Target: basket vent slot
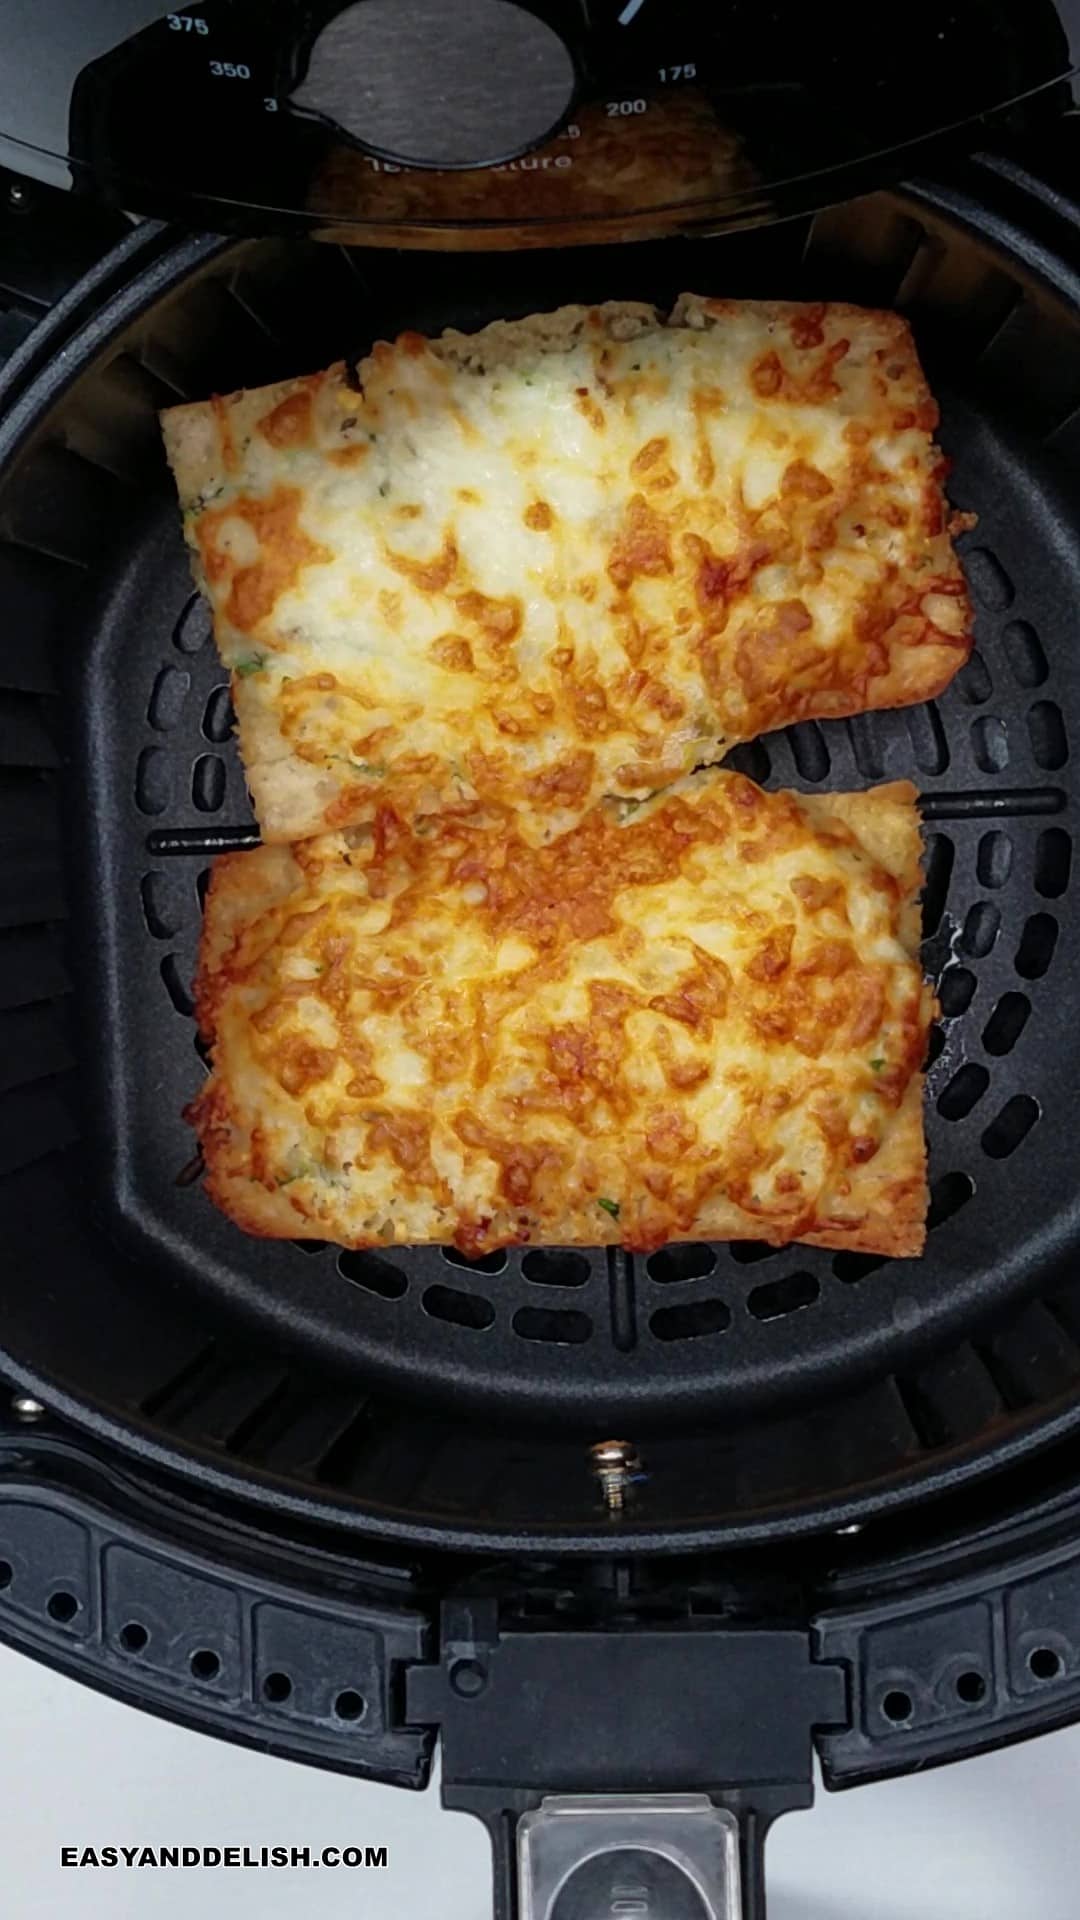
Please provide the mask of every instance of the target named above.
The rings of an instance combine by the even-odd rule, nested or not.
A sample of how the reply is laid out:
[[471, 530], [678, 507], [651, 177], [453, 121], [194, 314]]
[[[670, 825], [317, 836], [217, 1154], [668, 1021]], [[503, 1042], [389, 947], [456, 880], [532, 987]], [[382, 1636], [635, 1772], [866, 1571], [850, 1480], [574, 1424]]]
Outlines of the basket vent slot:
[[1072, 845], [1070, 835], [1063, 828], [1048, 828], [1040, 834], [1036, 850], [1035, 867], [1035, 887], [1041, 896], [1048, 899], [1059, 899], [1067, 890], [1071, 871]]
[[717, 1264], [717, 1254], [710, 1245], [695, 1243], [680, 1243], [663, 1249], [648, 1258], [647, 1267], [650, 1278], [662, 1284], [706, 1277], [714, 1271]]
[[1039, 913], [1028, 918], [1016, 954], [1015, 962], [1017, 973], [1026, 980], [1038, 980], [1046, 974], [1053, 958], [1059, 931], [1058, 920], [1046, 913]]
[[484, 1331], [494, 1323], [495, 1308], [489, 1300], [479, 1295], [467, 1293], [455, 1288], [434, 1284], [425, 1289], [421, 1303], [424, 1311], [429, 1315], [453, 1325], [477, 1331]]
[[503, 1272], [508, 1264], [508, 1256], [505, 1249], [498, 1249], [483, 1255], [470, 1257], [453, 1246], [442, 1246], [441, 1251], [442, 1257], [448, 1264], [468, 1271], [492, 1275]]
[[1008, 766], [1010, 758], [1008, 736], [1005, 722], [997, 716], [985, 715], [974, 721], [971, 728], [972, 751], [976, 764], [983, 773], [992, 774], [1004, 771]]
[[365, 1291], [387, 1301], [396, 1301], [406, 1294], [409, 1284], [407, 1274], [396, 1266], [366, 1251], [343, 1251], [338, 1255], [337, 1268], [342, 1276]]
[[576, 1345], [586, 1343], [593, 1333], [593, 1322], [589, 1315], [577, 1309], [525, 1306], [519, 1308], [512, 1318], [513, 1331], [523, 1339], [541, 1343]]
[[522, 1259], [522, 1273], [526, 1280], [537, 1285], [565, 1288], [577, 1288], [587, 1283], [591, 1274], [590, 1262], [585, 1255], [563, 1250], [535, 1249], [525, 1253]]
[[982, 1135], [982, 1148], [989, 1158], [999, 1160], [1010, 1157], [1024, 1141], [1041, 1115], [1039, 1103], [1030, 1095], [1016, 1094], [1009, 1099]]
[[1012, 870], [1014, 849], [1012, 841], [1006, 831], [996, 830], [983, 835], [979, 844], [976, 866], [977, 877], [980, 885], [989, 889], [1000, 889], [1007, 884]]
[[694, 1339], [725, 1332], [731, 1324], [731, 1312], [722, 1300], [714, 1298], [709, 1300], [691, 1301], [657, 1309], [650, 1316], [649, 1325], [654, 1337], [663, 1342], [669, 1342]]
[[809, 1272], [795, 1272], [774, 1281], [764, 1283], [751, 1290], [747, 1300], [748, 1310], [756, 1320], [765, 1321], [786, 1317], [815, 1303], [820, 1295], [820, 1283], [816, 1275]]
[[1064, 719], [1060, 709], [1055, 703], [1046, 700], [1035, 703], [1028, 714], [1028, 729], [1032, 754], [1039, 768], [1050, 771], [1059, 769], [1067, 763], [1069, 751]]
[[1048, 677], [1049, 669], [1045, 653], [1035, 629], [1025, 621], [1012, 621], [1004, 627], [1002, 637], [1006, 658], [1014, 678], [1019, 686], [1026, 690], [1032, 690], [1044, 684]]
[[1004, 1056], [1011, 1052], [1022, 1034], [1032, 1011], [1031, 1002], [1026, 995], [1018, 992], [1007, 992], [997, 1003], [983, 1031], [983, 1044], [986, 1051], [996, 1057]]

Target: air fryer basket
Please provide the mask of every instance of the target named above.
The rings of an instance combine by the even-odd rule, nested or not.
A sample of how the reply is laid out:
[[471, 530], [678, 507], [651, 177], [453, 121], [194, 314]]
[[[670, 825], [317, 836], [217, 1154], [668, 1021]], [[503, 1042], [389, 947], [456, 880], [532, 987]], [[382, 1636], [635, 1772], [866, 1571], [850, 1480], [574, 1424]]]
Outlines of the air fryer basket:
[[[1080, 1414], [1080, 1197], [1073, 1120], [1080, 1073], [1080, 977], [1070, 879], [1076, 776], [1069, 735], [1080, 725], [1080, 411], [1080, 286], [1065, 256], [1078, 235], [1029, 182], [983, 163], [949, 186], [920, 185], [759, 234], [493, 261], [358, 253], [306, 242], [179, 240], [157, 229], [134, 236], [40, 328], [9, 371], [0, 452], [0, 1190], [4, 1276], [3, 1371], [85, 1427], [251, 1498], [396, 1537], [477, 1544], [545, 1536], [581, 1550], [605, 1537], [586, 1446], [616, 1428], [639, 1443], [648, 1469], [623, 1528], [627, 1547], [763, 1538], [837, 1522], [984, 1469], [1050, 1437]], [[895, 304], [911, 316], [942, 411], [954, 503], [980, 516], [963, 549], [977, 609], [977, 653], [936, 704], [775, 735], [735, 756], [755, 779], [817, 791], [909, 775], [922, 789], [927, 830], [926, 958], [942, 999], [927, 1094], [933, 1200], [927, 1256], [914, 1264], [797, 1248], [678, 1246], [649, 1257], [522, 1250], [469, 1263], [450, 1249], [358, 1254], [245, 1240], [180, 1176], [193, 1151], [180, 1111], [200, 1082], [190, 991], [203, 890], [213, 854], [255, 841], [224, 681], [190, 578], [155, 424], [159, 405], [320, 365], [406, 323], [429, 331], [572, 300], [637, 296], [669, 303], [682, 288]]]

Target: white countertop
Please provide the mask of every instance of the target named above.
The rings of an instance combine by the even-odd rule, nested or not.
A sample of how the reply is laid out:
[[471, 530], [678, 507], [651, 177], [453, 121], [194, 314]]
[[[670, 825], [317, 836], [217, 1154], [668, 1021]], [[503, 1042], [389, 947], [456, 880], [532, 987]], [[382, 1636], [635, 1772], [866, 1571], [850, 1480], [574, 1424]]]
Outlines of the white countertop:
[[[345, 1920], [489, 1920], [487, 1839], [477, 1822], [442, 1811], [434, 1790], [422, 1796], [364, 1783], [235, 1748], [131, 1710], [0, 1647], [0, 1912], [6, 1920]], [[770, 1920], [1076, 1920], [1080, 1912], [1080, 1729], [1059, 1733], [979, 1760], [836, 1796], [820, 1793], [813, 1813], [789, 1816], [776, 1827], [769, 1849]], [[386, 1845], [388, 1869], [74, 1869], [60, 1866], [61, 1846], [108, 1845]]]

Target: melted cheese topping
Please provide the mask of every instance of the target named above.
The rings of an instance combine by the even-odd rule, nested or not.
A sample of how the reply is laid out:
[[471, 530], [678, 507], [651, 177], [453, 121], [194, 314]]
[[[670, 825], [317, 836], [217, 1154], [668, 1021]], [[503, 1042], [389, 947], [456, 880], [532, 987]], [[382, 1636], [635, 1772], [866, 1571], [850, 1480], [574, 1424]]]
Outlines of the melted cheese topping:
[[430, 342], [415, 333], [376, 347], [354, 380], [343, 370], [168, 413], [164, 429], [223, 658], [231, 668], [242, 750], [264, 837], [286, 841], [371, 818], [383, 806], [407, 818], [481, 804], [513, 807], [530, 842], [568, 830], [605, 795], [644, 796], [760, 732], [799, 720], [921, 700], [944, 687], [970, 650], [970, 610], [946, 525], [942, 462], [931, 440], [937, 417], [905, 323], [894, 315], [841, 308], [702, 301], [686, 295], [666, 325], [646, 306], [579, 308]]
[[470, 1254], [514, 1242], [656, 1246], [669, 1239], [762, 1237], [912, 1254], [921, 1249], [926, 1201], [920, 1075], [932, 1005], [916, 959], [919, 842], [914, 790], [905, 784], [842, 797], [765, 793], [735, 773], [699, 775], [635, 810], [600, 809], [555, 845], [530, 847], [506, 819], [407, 823], [383, 808], [371, 828], [222, 858], [213, 871], [198, 988], [199, 1023], [213, 1051], [213, 1074], [191, 1113], [205, 1150], [210, 1196], [247, 1230], [277, 1237], [322, 1236], [355, 1246], [452, 1240]]

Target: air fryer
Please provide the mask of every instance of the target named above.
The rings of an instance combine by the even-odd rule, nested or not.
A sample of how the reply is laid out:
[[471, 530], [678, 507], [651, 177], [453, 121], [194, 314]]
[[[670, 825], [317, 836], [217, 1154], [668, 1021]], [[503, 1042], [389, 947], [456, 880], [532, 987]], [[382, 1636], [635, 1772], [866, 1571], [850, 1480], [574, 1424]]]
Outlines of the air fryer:
[[[0, 644], [0, 1371], [0, 1636], [137, 1706], [267, 1750], [417, 1789], [441, 1742], [443, 1798], [490, 1828], [499, 1920], [594, 1920], [628, 1887], [664, 1914], [762, 1918], [764, 1835], [776, 1815], [810, 1803], [814, 1753], [830, 1790], [964, 1755], [1080, 1717], [1080, 1199], [1073, 1113], [1080, 1070], [1080, 929], [1072, 876], [1080, 690], [1080, 136], [1071, 105], [1080, 5], [911, 4], [887, 28], [855, 6], [583, 0], [207, 5], [173, 14], [135, 0], [81, 7], [3, 0], [0, 90]], [[206, 610], [193, 591], [155, 418], [161, 405], [315, 368], [407, 326], [429, 332], [583, 300], [672, 300], [684, 287], [736, 296], [857, 300], [908, 314], [942, 411], [952, 499], [979, 522], [960, 544], [978, 616], [976, 653], [938, 702], [775, 734], [732, 756], [756, 780], [814, 792], [909, 775], [921, 790], [927, 845], [923, 954], [941, 1003], [926, 1092], [932, 1192], [928, 1252], [916, 1263], [766, 1244], [672, 1246], [650, 1255], [522, 1248], [470, 1261], [451, 1248], [357, 1252], [246, 1240], [204, 1200], [182, 1111], [201, 1081], [190, 988], [209, 862], [257, 840]]]

